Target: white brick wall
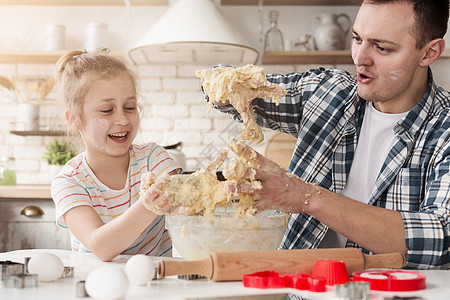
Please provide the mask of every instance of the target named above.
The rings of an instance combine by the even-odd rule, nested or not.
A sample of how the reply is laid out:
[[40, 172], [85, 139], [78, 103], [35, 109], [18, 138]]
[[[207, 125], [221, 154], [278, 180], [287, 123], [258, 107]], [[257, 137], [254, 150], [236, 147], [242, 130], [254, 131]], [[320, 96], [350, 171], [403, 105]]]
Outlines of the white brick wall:
[[[235, 122], [228, 116], [211, 109], [208, 114], [209, 106], [205, 101], [201, 92], [199, 79], [195, 77], [195, 70], [210, 66], [197, 66], [193, 65], [183, 66], [163, 65], [159, 66], [141, 66], [136, 70], [139, 78], [142, 100], [144, 106], [143, 117], [141, 121], [141, 128], [134, 143], [142, 143], [153, 141], [163, 145], [169, 145], [179, 142], [183, 142], [183, 151], [187, 158], [187, 169], [192, 171], [207, 164], [219, 151], [225, 147], [228, 140], [233, 137], [237, 137], [243, 126]], [[52, 181], [49, 174], [53, 171], [42, 159], [45, 147], [54, 137], [40, 137], [9, 135], [8, 132], [13, 128], [11, 122], [15, 122], [17, 107], [11, 94], [4, 89], [0, 89], [0, 104], [3, 108], [0, 112], [0, 155], [6, 155], [6, 147], [9, 138], [10, 151], [16, 159], [17, 179], [18, 184], [46, 184]], [[0, 64], [0, 74], [7, 75], [51, 74], [53, 70], [53, 64]], [[53, 93], [41, 105], [40, 112], [42, 129], [47, 129], [49, 121], [53, 119], [51, 126], [65, 123], [62, 106], [55, 106], [51, 100]], [[316, 65], [264, 65], [267, 72], [286, 73], [305, 70], [316, 67]], [[448, 87], [450, 84], [446, 75], [448, 68], [444, 63], [432, 67], [436, 79]], [[354, 73], [354, 67], [350, 65], [339, 65], [335, 67], [342, 68]], [[263, 153], [264, 142], [254, 148]], [[266, 139], [270, 137], [271, 131], [265, 130]], [[325, 67], [334, 67], [330, 65]]]

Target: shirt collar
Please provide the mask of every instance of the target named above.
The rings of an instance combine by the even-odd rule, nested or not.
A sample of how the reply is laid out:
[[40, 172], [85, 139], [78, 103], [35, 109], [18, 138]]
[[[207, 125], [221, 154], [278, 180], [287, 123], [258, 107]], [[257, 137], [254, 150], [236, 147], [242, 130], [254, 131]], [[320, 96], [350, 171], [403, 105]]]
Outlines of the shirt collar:
[[398, 125], [394, 127], [394, 132], [399, 135], [403, 134], [406, 131], [412, 140], [416, 133], [421, 127], [428, 115], [432, 112], [434, 99], [436, 92], [437, 88], [433, 79], [432, 71], [428, 67], [428, 86], [426, 91], [424, 95], [417, 105], [413, 107], [402, 121], [400, 121]]

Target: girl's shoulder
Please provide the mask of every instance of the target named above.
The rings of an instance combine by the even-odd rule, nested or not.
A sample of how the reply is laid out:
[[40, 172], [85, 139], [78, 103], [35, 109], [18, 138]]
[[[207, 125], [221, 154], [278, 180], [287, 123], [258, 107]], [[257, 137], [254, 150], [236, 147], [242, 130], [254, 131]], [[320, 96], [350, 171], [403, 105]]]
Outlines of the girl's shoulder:
[[[65, 196], [65, 193], [71, 193], [75, 189], [81, 188], [86, 189], [89, 181], [91, 181], [89, 177], [90, 177], [89, 172], [84, 162], [84, 151], [73, 158], [65, 164], [57, 175], [53, 179], [51, 185], [52, 196], [55, 200], [55, 194], [59, 194], [59, 191], [65, 190], [67, 192], [60, 194]], [[71, 186], [71, 189], [67, 188]]]
[[82, 152], [70, 160], [64, 165], [59, 173], [60, 174], [70, 177], [78, 176], [78, 175], [86, 173], [86, 168], [84, 163], [83, 163], [85, 155], [85, 152]]
[[148, 144], [136, 145], [132, 145], [130, 148], [130, 160], [131, 166], [138, 165], [140, 170], [152, 171], [156, 171], [158, 170], [168, 172], [179, 167], [166, 151], [163, 147], [155, 143], [146, 143]]
[[135, 156], [137, 160], [140, 160], [146, 158], [156, 155], [162, 151], [165, 151], [163, 147], [155, 143], [151, 142], [150, 143], [142, 144], [138, 145], [134, 144], [130, 147], [130, 155], [131, 157]]

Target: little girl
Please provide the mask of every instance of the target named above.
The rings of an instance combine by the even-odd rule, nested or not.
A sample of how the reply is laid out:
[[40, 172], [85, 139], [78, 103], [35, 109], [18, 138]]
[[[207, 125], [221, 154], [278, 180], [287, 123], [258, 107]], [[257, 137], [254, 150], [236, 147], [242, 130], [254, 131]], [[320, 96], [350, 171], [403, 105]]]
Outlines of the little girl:
[[164, 224], [164, 217], [144, 208], [143, 201], [157, 202], [168, 213], [175, 209], [166, 199], [151, 189], [140, 195], [141, 174], [151, 170], [159, 176], [166, 173], [174, 174], [180, 171], [179, 167], [161, 146], [154, 143], [139, 145], [132, 144], [138, 130], [140, 120], [136, 78], [123, 62], [110, 56], [104, 51], [89, 53], [81, 51], [72, 51], [58, 60], [55, 80], [58, 86], [57, 97], [66, 103], [65, 116], [71, 128], [80, 133], [86, 150], [68, 162], [54, 179], [51, 186], [51, 192], [56, 208], [56, 217], [58, 225], [69, 229], [73, 251], [93, 253], [105, 262], [120, 254], [135, 254], [139, 253], [157, 256], [170, 256], [172, 245]]

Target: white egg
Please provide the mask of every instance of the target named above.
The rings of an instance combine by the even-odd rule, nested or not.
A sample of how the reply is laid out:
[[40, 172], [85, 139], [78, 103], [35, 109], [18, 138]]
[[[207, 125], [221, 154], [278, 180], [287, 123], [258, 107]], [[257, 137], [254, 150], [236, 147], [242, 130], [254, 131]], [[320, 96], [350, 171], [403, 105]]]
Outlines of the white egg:
[[124, 271], [120, 268], [116, 266], [105, 266], [96, 269], [91, 272], [86, 279], [85, 284], [85, 289], [89, 296], [95, 299], [106, 300], [110, 300], [122, 298], [126, 294], [128, 286], [128, 280], [126, 275]]
[[31, 257], [28, 263], [28, 272], [31, 274], [38, 274], [39, 281], [53, 281], [57, 279], [62, 276], [64, 269], [64, 265], [61, 259], [57, 256], [53, 254], [44, 252]]
[[125, 267], [125, 271], [127, 276], [130, 283], [137, 285], [144, 285], [153, 279], [155, 272], [155, 267], [151, 258], [147, 256], [142, 254], [138, 254], [131, 257], [127, 262]]

